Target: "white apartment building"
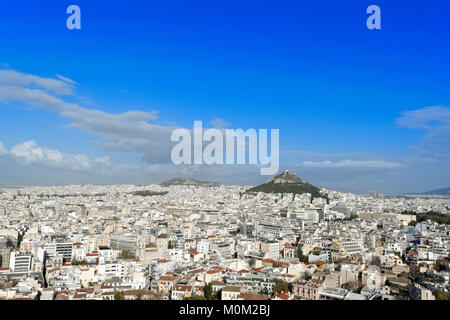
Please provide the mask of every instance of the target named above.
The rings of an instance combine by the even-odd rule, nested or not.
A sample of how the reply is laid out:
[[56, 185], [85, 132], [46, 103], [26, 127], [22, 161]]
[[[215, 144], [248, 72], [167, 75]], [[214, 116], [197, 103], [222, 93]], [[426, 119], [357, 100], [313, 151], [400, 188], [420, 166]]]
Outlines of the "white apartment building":
[[15, 273], [23, 273], [30, 272], [31, 268], [32, 258], [32, 254], [28, 252], [21, 253], [17, 252], [12, 252], [10, 258], [10, 270]]
[[44, 244], [44, 248], [45, 254], [46, 257], [53, 258], [57, 255], [61, 255], [66, 259], [72, 259], [73, 243], [71, 242], [54, 242], [52, 243], [48, 243]]
[[198, 241], [197, 244], [196, 251], [200, 253], [208, 253], [210, 250], [210, 242], [208, 241], [200, 240], [202, 241]]
[[260, 250], [265, 253], [265, 258], [276, 259], [278, 259], [280, 255], [280, 246], [278, 242], [262, 242], [260, 246]]

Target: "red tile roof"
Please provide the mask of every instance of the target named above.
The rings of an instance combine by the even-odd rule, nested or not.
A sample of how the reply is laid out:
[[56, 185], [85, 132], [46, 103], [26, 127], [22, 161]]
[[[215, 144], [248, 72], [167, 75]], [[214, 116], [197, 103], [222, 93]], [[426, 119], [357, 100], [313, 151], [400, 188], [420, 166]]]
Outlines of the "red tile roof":
[[195, 250], [193, 249], [189, 249], [188, 252], [194, 255], [200, 254]]

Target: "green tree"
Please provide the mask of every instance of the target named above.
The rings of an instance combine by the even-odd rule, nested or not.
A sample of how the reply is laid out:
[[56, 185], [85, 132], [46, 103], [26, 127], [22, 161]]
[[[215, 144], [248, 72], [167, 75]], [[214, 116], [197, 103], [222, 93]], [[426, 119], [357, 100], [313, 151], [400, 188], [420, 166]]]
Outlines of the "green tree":
[[207, 299], [203, 296], [199, 295], [194, 295], [190, 297], [185, 297], [184, 300], [205, 300]]
[[448, 296], [442, 292], [443, 291], [438, 290], [435, 295], [436, 295], [436, 299], [439, 300], [448, 300]]
[[445, 261], [441, 260], [442, 259], [437, 259], [435, 263], [435, 269], [438, 271], [444, 271], [446, 270], [446, 266]]
[[209, 283], [205, 285], [204, 290], [204, 295], [206, 299], [207, 300], [213, 300], [213, 290], [212, 285], [213, 284]]
[[114, 300], [125, 300], [124, 296], [122, 291], [117, 291], [114, 295]]
[[18, 235], [17, 246], [20, 247], [20, 245], [23, 239], [23, 234], [19, 232]]
[[409, 268], [410, 268], [409, 273], [410, 277], [412, 277], [414, 279], [418, 279], [420, 274], [420, 268], [416, 265], [410, 265]]
[[287, 292], [289, 289], [288, 283], [285, 280], [281, 279], [276, 279], [275, 284], [273, 288], [273, 293], [276, 294], [282, 292]]
[[252, 267], [254, 267], [256, 262], [256, 259], [255, 258], [251, 258], [249, 262], [249, 265]]
[[14, 245], [11, 239], [9, 238], [7, 238], [6, 245], [6, 247], [14, 247]]
[[72, 261], [72, 265], [84, 265], [88, 264], [87, 260], [84, 259], [79, 261], [75, 258], [73, 258]]
[[307, 262], [307, 258], [304, 254], [301, 246], [299, 245], [297, 249], [297, 256], [300, 262]]
[[360, 217], [356, 214], [352, 214], [348, 217], [343, 219], [343, 221], [349, 221], [354, 220]]
[[406, 210], [401, 212], [401, 214], [417, 215], [416, 216], [416, 221], [419, 222], [430, 220], [439, 224], [450, 224], [450, 216], [436, 211], [430, 211], [423, 213], [419, 213], [412, 211], [406, 211]]
[[122, 250], [120, 255], [119, 256], [120, 259], [127, 259], [125, 260], [136, 259], [135, 254], [128, 250]]

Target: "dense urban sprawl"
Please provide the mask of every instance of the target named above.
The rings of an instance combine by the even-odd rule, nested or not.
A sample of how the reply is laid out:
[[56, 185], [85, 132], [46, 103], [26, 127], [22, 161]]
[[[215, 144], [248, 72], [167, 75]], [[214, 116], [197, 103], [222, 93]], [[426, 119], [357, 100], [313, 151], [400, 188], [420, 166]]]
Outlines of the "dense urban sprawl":
[[257, 300], [320, 300], [324, 299], [365, 300], [415, 299], [424, 300], [447, 299], [449, 292], [449, 271], [450, 227], [433, 217], [449, 217], [450, 201], [448, 197], [409, 195], [386, 196], [374, 193], [359, 195], [320, 189], [328, 198], [311, 198], [311, 194], [245, 193], [248, 188], [237, 186], [150, 185], [146, 186], [124, 185], [101, 186], [79, 185], [78, 186], [5, 188], [0, 189], [0, 299], [77, 300], [159, 299], [180, 300], [186, 299]]

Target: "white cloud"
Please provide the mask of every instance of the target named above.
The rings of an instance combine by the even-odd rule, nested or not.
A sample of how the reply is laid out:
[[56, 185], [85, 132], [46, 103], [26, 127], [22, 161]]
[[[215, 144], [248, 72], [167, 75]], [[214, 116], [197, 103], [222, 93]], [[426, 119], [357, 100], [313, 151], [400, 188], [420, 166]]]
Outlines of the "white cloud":
[[448, 161], [450, 158], [450, 108], [442, 106], [431, 106], [415, 110], [403, 112], [401, 117], [397, 118], [396, 122], [398, 126], [414, 129], [419, 129], [425, 132], [425, 134], [419, 144], [410, 147], [413, 152], [420, 157], [432, 160], [443, 160]]
[[52, 92], [56, 94], [63, 95], [71, 94], [74, 88], [74, 83], [68, 82], [71, 79], [64, 78], [67, 80], [60, 80], [49, 78], [45, 78], [20, 72], [13, 70], [0, 70], [0, 85], [7, 84], [5, 85], [26, 87], [35, 88], [40, 88]]
[[0, 141], [0, 155], [6, 156], [0, 162], [13, 164], [22, 168], [38, 168], [35, 166], [45, 167], [53, 169], [62, 169], [68, 172], [91, 174], [113, 177], [126, 177], [131, 174], [137, 176], [139, 172], [147, 171], [147, 167], [128, 164], [114, 164], [109, 156], [105, 156], [93, 159], [83, 154], [75, 154], [65, 153], [57, 150], [39, 146], [33, 139], [13, 146], [11, 150], [6, 149]]
[[0, 142], [0, 157], [1, 155], [5, 155], [9, 152], [8, 151], [2, 142]]
[[102, 157], [95, 159], [96, 162], [103, 165], [110, 165], [112, 164], [111, 160], [109, 156], [104, 156], [106, 157]]
[[408, 111], [404, 111], [401, 117], [397, 118], [396, 121], [397, 125], [402, 127], [415, 128], [430, 128], [437, 125], [450, 126], [450, 108], [442, 106], [430, 106], [419, 109]]
[[67, 126], [92, 133], [103, 139], [102, 143], [106, 150], [111, 151], [142, 153], [146, 161], [150, 163], [166, 163], [170, 162], [171, 141], [170, 136], [175, 127], [165, 126], [149, 122], [159, 119], [157, 111], [131, 111], [120, 114], [114, 114], [83, 107], [75, 103], [70, 103], [56, 96], [51, 93], [70, 93], [75, 81], [60, 76], [56, 79], [47, 79], [10, 70], [0, 70], [0, 101], [9, 102], [18, 102], [56, 112], [72, 122]]
[[78, 171], [79, 170], [88, 170], [92, 168], [92, 162], [86, 155], [80, 154], [67, 154], [56, 150], [38, 146], [34, 139], [17, 145], [11, 149], [10, 154], [23, 164], [38, 164], [51, 167], [61, 168]]
[[70, 84], [74, 85], [78, 85], [77, 84], [74, 80], [71, 79], [58, 74], [56, 74], [57, 78], [58, 78], [63, 81]]
[[365, 160], [361, 161], [357, 160], [342, 160], [337, 162], [327, 161], [315, 162], [307, 161], [302, 163], [302, 165], [310, 167], [327, 168], [362, 168], [383, 169], [390, 169], [399, 168], [404, 166], [404, 164], [392, 162], [389, 162], [381, 160]]
[[[11, 70], [0, 70], [0, 102], [16, 102], [54, 112], [69, 121], [68, 127], [91, 133], [100, 138], [99, 143], [108, 151], [140, 153], [150, 165], [114, 164], [108, 156], [92, 159], [84, 155], [67, 154], [60, 151], [38, 146], [36, 142], [31, 141], [15, 146], [10, 152], [0, 143], [0, 154], [7, 155], [0, 158], [0, 165], [7, 165], [11, 163], [18, 168], [15, 177], [20, 175], [27, 170], [30, 174], [23, 174], [23, 181], [27, 181], [29, 175], [35, 175], [37, 180], [62, 181], [65, 176], [66, 182], [79, 181], [106, 182], [150, 183], [177, 176], [187, 176], [207, 180], [215, 180], [232, 183], [247, 183], [261, 178], [258, 167], [245, 166], [241, 168], [214, 166], [175, 166], [171, 164], [170, 157], [171, 146], [170, 135], [176, 126], [158, 124], [158, 111], [131, 111], [120, 114], [114, 114], [86, 107], [86, 103], [76, 96], [63, 97], [73, 93], [77, 82], [57, 74], [54, 80]], [[390, 162], [382, 160], [364, 160], [387, 158], [382, 154], [357, 153], [321, 154], [298, 150], [281, 151], [283, 162], [292, 164], [302, 178], [305, 174], [311, 182], [318, 182], [323, 185], [332, 185], [336, 182], [352, 186], [356, 190], [365, 183], [372, 189], [371, 181], [382, 178], [389, 184], [397, 183], [397, 175], [402, 174], [410, 178], [410, 173], [405, 170], [384, 170], [405, 167], [401, 162], [409, 163], [403, 159], [398, 162]], [[418, 110], [405, 112], [397, 121], [398, 125], [411, 128], [419, 128], [427, 132], [421, 144], [414, 147], [424, 153], [435, 156], [447, 153], [450, 158], [450, 113], [447, 107], [428, 107]], [[218, 118], [210, 121], [215, 127], [224, 128], [229, 124]], [[58, 173], [55, 177], [39, 173], [45, 171]], [[8, 176], [9, 169], [3, 169], [2, 179]], [[344, 168], [341, 170], [322, 170], [322, 168]], [[439, 173], [434, 177], [443, 179], [443, 175]], [[429, 167], [421, 172], [429, 172]], [[53, 180], [60, 176], [62, 180]], [[56, 171], [55, 168], [65, 169]]]

